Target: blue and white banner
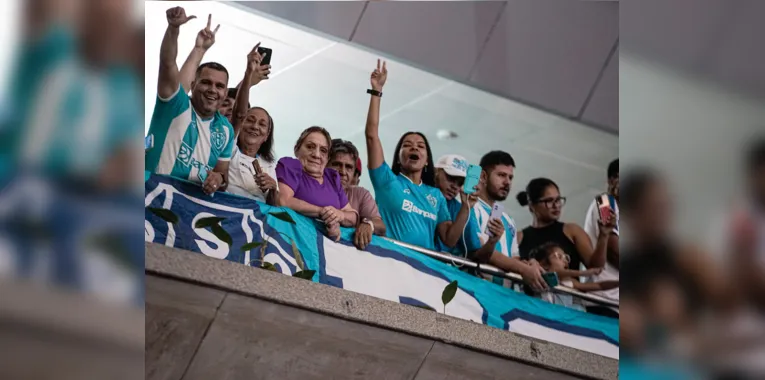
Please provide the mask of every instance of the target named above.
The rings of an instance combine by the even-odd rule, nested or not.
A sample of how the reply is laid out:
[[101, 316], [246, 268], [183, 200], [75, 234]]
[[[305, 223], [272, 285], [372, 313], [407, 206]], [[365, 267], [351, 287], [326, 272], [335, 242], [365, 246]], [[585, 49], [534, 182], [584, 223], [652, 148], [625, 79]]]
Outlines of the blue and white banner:
[[[588, 314], [536, 299], [470, 275], [441, 262], [375, 236], [366, 251], [357, 250], [351, 243], [353, 229], [344, 229], [341, 241], [337, 243], [325, 238], [316, 228], [314, 221], [284, 208], [274, 207], [252, 200], [219, 192], [212, 197], [204, 194], [198, 185], [163, 176], [154, 175], [146, 179], [145, 207], [169, 209], [179, 218], [175, 225], [165, 221], [147, 209], [145, 216], [145, 240], [248, 265], [261, 258], [261, 248], [243, 252], [240, 248], [250, 242], [267, 242], [264, 259], [288, 276], [299, 270], [293, 252], [293, 242], [305, 261], [305, 267], [316, 271], [313, 281], [401, 303], [430, 307], [443, 313], [441, 297], [444, 287], [454, 280], [458, 280], [459, 288], [455, 297], [446, 307], [446, 314], [616, 359], [619, 355], [619, 320]], [[221, 225], [232, 239], [231, 247], [206, 228], [194, 228], [196, 221], [211, 216], [224, 217]], [[273, 213], [288, 212], [295, 223], [276, 218]]]

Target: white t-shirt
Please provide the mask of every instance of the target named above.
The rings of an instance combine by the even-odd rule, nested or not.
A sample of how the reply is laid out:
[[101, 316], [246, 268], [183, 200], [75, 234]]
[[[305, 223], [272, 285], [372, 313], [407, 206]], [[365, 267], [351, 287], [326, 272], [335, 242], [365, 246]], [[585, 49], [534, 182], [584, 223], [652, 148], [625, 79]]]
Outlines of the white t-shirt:
[[[600, 219], [598, 205], [594, 198], [588, 210], [584, 226], [584, 230], [590, 238], [594, 248], [596, 246], [600, 231], [598, 223]], [[619, 272], [617, 268], [613, 267], [610, 263], [606, 262], [604, 269], [599, 275], [593, 277], [593, 282], [597, 282], [615, 280], [619, 280]], [[619, 288], [602, 291], [592, 292], [590, 293], [611, 300], [619, 302]], [[619, 206], [614, 201], [613, 205], [617, 220], [617, 226], [613, 231], [618, 237], [619, 233], [618, 223], [619, 224]]]
[[[256, 173], [252, 163], [256, 158], [251, 157], [244, 154], [236, 147], [230, 162], [229, 169], [229, 182], [227, 192], [257, 200], [262, 202], [266, 201], [266, 196], [257, 185], [254, 178]], [[277, 180], [275, 169], [275, 163], [269, 163], [260, 157], [257, 157], [261, 169], [275, 180]]]

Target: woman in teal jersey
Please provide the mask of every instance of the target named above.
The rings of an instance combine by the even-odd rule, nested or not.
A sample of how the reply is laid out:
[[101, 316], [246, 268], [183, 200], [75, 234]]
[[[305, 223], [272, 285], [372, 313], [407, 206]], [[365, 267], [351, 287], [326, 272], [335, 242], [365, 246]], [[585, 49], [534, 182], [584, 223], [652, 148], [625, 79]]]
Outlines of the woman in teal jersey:
[[462, 207], [453, 221], [448, 210], [446, 200], [439, 189], [435, 187], [434, 168], [431, 149], [425, 136], [418, 132], [407, 132], [400, 139], [396, 147], [392, 168], [385, 162], [383, 150], [378, 131], [380, 103], [382, 95], [382, 89], [387, 78], [386, 64], [378, 60], [377, 67], [370, 76], [371, 89], [367, 91], [371, 96], [365, 131], [368, 157], [368, 166], [379, 210], [387, 228], [387, 236], [407, 243], [435, 250], [436, 234], [447, 247], [454, 247], [461, 236], [469, 216], [469, 203], [465, 194], [461, 194], [463, 201]]

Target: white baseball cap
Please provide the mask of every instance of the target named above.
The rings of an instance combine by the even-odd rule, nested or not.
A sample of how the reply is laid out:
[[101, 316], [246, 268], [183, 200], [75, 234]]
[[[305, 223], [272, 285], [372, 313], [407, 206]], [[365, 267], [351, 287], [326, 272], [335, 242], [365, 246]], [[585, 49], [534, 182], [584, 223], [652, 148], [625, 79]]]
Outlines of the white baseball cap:
[[448, 154], [440, 157], [435, 164], [435, 167], [438, 168], [443, 169], [448, 175], [458, 177], [466, 177], [467, 171], [469, 165], [467, 161], [464, 157], [458, 155]]

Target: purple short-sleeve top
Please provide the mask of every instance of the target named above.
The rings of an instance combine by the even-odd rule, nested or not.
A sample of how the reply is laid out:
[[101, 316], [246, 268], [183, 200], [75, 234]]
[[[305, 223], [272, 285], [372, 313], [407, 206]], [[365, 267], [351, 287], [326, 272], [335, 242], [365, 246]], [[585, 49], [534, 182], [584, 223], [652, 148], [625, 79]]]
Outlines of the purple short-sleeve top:
[[333, 169], [325, 168], [323, 175], [323, 183], [320, 184], [317, 179], [305, 172], [299, 160], [289, 157], [283, 157], [278, 162], [276, 169], [276, 174], [279, 182], [289, 186], [294, 192], [294, 197], [315, 206], [321, 207], [332, 206], [340, 210], [348, 204], [348, 198], [342, 186], [339, 173]]

